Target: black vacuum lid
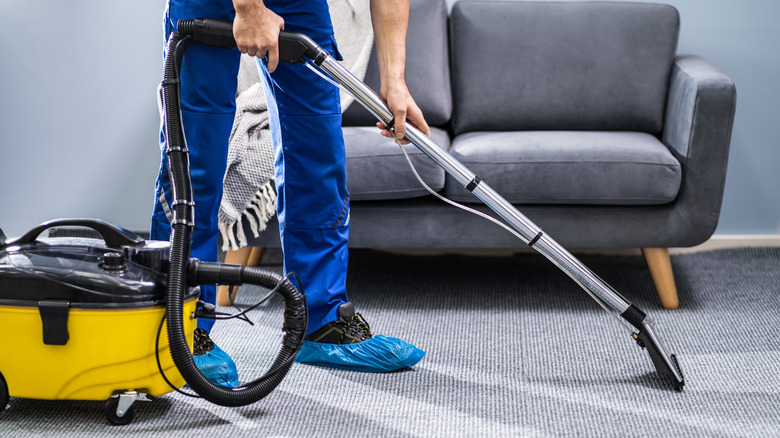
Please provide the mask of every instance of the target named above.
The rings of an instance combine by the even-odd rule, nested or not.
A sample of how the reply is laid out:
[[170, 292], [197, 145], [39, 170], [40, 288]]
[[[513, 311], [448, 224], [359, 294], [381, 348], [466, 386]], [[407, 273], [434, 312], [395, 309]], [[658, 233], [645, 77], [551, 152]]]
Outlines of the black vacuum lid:
[[[101, 239], [50, 238], [37, 240], [33, 243], [16, 246], [12, 245], [0, 250], [0, 305], [23, 305], [37, 306], [39, 301], [68, 301], [71, 308], [107, 308], [143, 307], [164, 302], [167, 291], [167, 274], [159, 269], [153, 269], [127, 258], [127, 253], [133, 258], [138, 248], [129, 253], [120, 249], [107, 247]], [[151, 253], [164, 252], [153, 247]], [[196, 290], [190, 290], [191, 294], [197, 294]]]

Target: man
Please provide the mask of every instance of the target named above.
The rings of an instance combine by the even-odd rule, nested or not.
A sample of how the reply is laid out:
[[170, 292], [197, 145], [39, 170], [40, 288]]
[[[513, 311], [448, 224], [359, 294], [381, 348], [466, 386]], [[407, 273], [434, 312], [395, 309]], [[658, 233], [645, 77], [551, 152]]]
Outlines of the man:
[[[348, 300], [346, 292], [347, 245], [349, 224], [349, 197], [346, 187], [346, 160], [342, 135], [338, 89], [301, 65], [278, 64], [278, 36], [281, 29], [304, 33], [339, 59], [326, 0], [234, 0], [232, 5], [226, 0], [170, 0], [165, 15], [165, 35], [174, 31], [178, 20], [201, 17], [234, 19], [233, 29], [239, 52], [267, 59], [267, 65], [259, 61], [268, 99], [275, 153], [275, 175], [278, 194], [278, 215], [286, 272], [296, 272], [307, 295], [309, 314], [308, 336], [296, 361], [364, 371], [391, 371], [413, 365], [421, 359], [424, 352], [398, 339], [370, 333], [369, 326]], [[235, 110], [236, 76], [239, 64], [238, 52], [192, 44], [185, 53], [180, 74], [183, 124], [190, 152], [191, 171], [196, 208], [191, 256], [207, 261], [217, 260], [217, 217], [227, 156], [227, 147]], [[382, 135], [404, 143], [405, 124], [407, 120], [429, 135], [429, 129], [419, 109], [410, 95], [405, 82], [405, 41], [408, 18], [408, 0], [371, 0], [371, 11], [381, 77], [380, 95], [394, 114], [396, 129], [392, 133], [377, 123]], [[236, 386], [237, 378], [232, 360], [210, 341], [208, 334], [214, 321], [199, 319], [195, 345], [196, 363], [208, 378], [224, 386]], [[167, 240], [171, 229], [168, 220], [170, 196], [166, 165], [164, 158], [156, 185], [157, 195], [152, 224], [152, 239]], [[202, 298], [209, 303], [215, 303], [215, 287], [203, 288]]]

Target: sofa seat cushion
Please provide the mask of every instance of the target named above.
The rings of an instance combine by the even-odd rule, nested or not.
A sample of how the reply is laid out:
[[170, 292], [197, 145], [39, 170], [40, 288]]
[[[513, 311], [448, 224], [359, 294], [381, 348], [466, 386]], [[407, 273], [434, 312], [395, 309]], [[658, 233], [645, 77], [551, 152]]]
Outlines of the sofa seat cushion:
[[[419, 182], [410, 168], [402, 150], [393, 140], [381, 136], [377, 127], [344, 127], [343, 129], [347, 158], [347, 185], [351, 200], [378, 200], [411, 198], [430, 194]], [[419, 175], [428, 186], [437, 192], [443, 190], [445, 179], [445, 171], [412, 144], [404, 147]], [[431, 137], [436, 144], [446, 150], [450, 147], [450, 141], [446, 131], [431, 127]]]
[[[670, 203], [675, 199], [681, 187], [682, 173], [681, 165], [665, 145], [655, 137], [645, 133], [631, 132], [551, 131], [521, 131], [517, 132], [477, 132], [460, 135], [454, 139], [450, 153], [508, 201], [515, 204], [598, 204], [621, 205], [656, 205]], [[458, 202], [480, 202], [454, 179], [447, 176], [445, 195]]]

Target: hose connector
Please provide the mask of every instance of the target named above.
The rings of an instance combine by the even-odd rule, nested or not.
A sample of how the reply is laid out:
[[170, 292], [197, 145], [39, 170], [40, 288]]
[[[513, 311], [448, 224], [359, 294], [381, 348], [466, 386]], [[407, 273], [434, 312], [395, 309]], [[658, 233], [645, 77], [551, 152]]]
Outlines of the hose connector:
[[232, 49], [237, 47], [233, 33], [233, 22], [229, 20], [216, 19], [212, 18], [197, 18], [188, 20], [179, 20], [177, 23], [178, 33], [184, 36], [192, 36], [194, 42], [213, 47]]

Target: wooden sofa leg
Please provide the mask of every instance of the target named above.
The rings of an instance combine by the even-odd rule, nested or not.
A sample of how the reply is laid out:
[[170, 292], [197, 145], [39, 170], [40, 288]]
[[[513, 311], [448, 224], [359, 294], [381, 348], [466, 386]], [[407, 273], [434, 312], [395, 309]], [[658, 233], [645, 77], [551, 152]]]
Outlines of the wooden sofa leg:
[[[228, 250], [225, 256], [225, 263], [230, 264], [239, 264], [247, 266], [259, 266], [261, 260], [265, 249], [262, 247], [242, 247], [237, 250]], [[229, 293], [230, 287], [225, 285], [219, 285], [217, 293], [217, 304], [221, 306], [228, 306], [232, 304], [235, 298], [238, 289], [234, 287], [232, 295]]]
[[679, 302], [670, 259], [669, 253], [667, 248], [642, 248], [642, 252], [646, 261], [652, 277], [662, 305], [666, 309], [675, 309], [679, 307]]
[[265, 247], [252, 247], [250, 254], [246, 262], [246, 266], [251, 267], [259, 267], [265, 252]]

